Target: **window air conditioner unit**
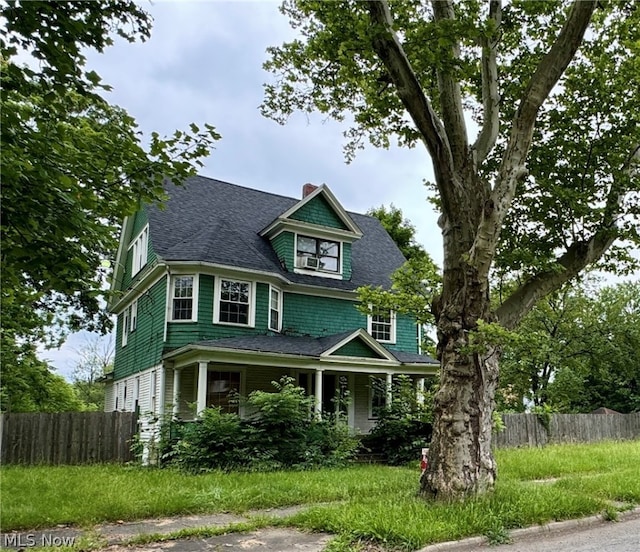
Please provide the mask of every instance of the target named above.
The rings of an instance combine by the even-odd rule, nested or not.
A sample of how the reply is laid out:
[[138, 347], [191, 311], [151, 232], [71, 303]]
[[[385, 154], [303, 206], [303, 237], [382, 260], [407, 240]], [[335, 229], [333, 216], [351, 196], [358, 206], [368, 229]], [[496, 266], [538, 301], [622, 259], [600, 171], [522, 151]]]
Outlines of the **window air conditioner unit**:
[[301, 268], [316, 270], [319, 268], [319, 259], [316, 257], [301, 257], [300, 262]]

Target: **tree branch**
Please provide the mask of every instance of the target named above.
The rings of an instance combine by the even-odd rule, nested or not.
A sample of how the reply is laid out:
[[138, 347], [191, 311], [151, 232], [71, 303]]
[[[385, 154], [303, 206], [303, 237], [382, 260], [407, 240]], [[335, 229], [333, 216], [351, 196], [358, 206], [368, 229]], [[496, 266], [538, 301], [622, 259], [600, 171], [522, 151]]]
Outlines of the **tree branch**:
[[[600, 227], [588, 241], [574, 242], [563, 255], [558, 258], [555, 264], [561, 269], [557, 270], [552, 269], [541, 272], [522, 285], [495, 311], [499, 323], [509, 330], [515, 328], [526, 314], [532, 309], [540, 298], [558, 289], [565, 283], [573, 278], [587, 266], [600, 258], [613, 243], [618, 236], [618, 230], [616, 223], [625, 194], [623, 187], [614, 181], [609, 191]], [[624, 169], [633, 178], [639, 177], [640, 169], [640, 145], [632, 151]]]
[[518, 182], [526, 173], [526, 159], [530, 149], [536, 117], [541, 106], [577, 52], [598, 0], [575, 0], [565, 23], [556, 40], [546, 55], [541, 60], [524, 93], [512, 124], [508, 143], [490, 200], [485, 207], [475, 240], [470, 252], [469, 261], [483, 274], [488, 273], [504, 219], [511, 205]]
[[[462, 167], [467, 157], [468, 140], [459, 82], [455, 75], [460, 56], [460, 47], [458, 41], [452, 41], [450, 52], [452, 63], [457, 65], [452, 68], [447, 64], [437, 70], [438, 83], [440, 95], [440, 102], [442, 109], [443, 121], [451, 149], [453, 160], [456, 167]], [[455, 21], [455, 14], [452, 0], [432, 0], [435, 22]]]
[[473, 147], [475, 151], [474, 168], [477, 170], [494, 146], [499, 132], [499, 99], [497, 65], [497, 47], [499, 39], [501, 19], [501, 0], [491, 0], [489, 10], [489, 21], [493, 26], [494, 36], [481, 38], [482, 52], [482, 87], [484, 119], [481, 131]]
[[451, 213], [456, 203], [456, 198], [451, 185], [456, 183], [453, 158], [445, 130], [424, 93], [399, 40], [393, 29], [393, 20], [386, 0], [375, 0], [368, 3], [370, 18], [373, 28], [372, 47], [384, 64], [401, 100], [422, 136], [432, 158], [437, 182], [440, 190], [445, 212]]

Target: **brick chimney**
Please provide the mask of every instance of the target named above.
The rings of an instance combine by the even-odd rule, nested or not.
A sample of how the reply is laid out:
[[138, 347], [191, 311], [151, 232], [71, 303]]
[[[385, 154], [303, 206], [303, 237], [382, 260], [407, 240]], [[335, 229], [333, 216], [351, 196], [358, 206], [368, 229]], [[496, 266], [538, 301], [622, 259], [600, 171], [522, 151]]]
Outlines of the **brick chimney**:
[[319, 187], [311, 183], [307, 183], [303, 185], [302, 192], [302, 196], [303, 200], [306, 197], [318, 188]]

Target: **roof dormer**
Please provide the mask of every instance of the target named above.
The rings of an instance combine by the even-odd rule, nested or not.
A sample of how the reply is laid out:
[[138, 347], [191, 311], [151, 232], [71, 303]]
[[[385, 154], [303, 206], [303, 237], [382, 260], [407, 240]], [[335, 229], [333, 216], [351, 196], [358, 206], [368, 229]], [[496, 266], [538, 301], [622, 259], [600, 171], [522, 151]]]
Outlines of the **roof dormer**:
[[289, 271], [332, 278], [349, 279], [351, 275], [351, 244], [362, 237], [362, 232], [325, 184], [316, 187], [307, 183], [303, 188], [303, 198], [286, 211], [260, 232], [261, 236], [268, 238], [281, 259]]

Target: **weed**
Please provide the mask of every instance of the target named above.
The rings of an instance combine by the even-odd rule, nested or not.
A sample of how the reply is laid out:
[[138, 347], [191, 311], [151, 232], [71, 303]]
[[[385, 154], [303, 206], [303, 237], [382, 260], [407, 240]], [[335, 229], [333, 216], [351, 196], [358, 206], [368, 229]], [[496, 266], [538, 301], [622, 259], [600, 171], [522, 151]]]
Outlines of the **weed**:
[[513, 541], [508, 531], [502, 526], [497, 526], [486, 531], [485, 535], [488, 541], [489, 545], [494, 546], [505, 544], [509, 544]]

